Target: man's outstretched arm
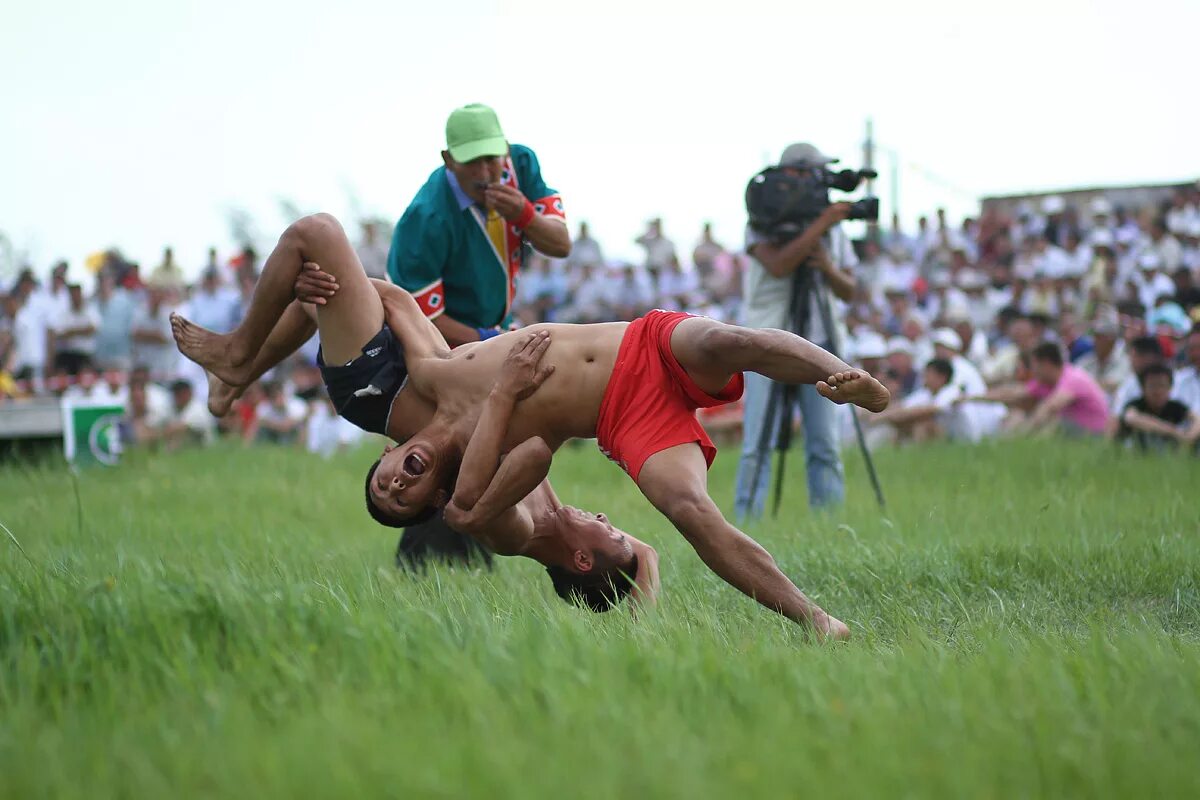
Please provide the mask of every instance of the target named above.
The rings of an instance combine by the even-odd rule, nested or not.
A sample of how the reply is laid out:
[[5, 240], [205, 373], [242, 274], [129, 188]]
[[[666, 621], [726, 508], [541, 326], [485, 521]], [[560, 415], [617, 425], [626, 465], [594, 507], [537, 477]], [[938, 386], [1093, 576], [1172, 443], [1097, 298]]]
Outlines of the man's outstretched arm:
[[694, 442], [669, 448], [653, 455], [644, 463], [638, 478], [638, 486], [646, 496], [686, 538], [709, 568], [728, 583], [766, 607], [796, 622], [811, 626], [821, 638], [849, 638], [849, 629], [810, 600], [783, 574], [770, 554], [755, 541], [727, 522], [707, 493], [705, 482], [707, 465], [700, 449]]

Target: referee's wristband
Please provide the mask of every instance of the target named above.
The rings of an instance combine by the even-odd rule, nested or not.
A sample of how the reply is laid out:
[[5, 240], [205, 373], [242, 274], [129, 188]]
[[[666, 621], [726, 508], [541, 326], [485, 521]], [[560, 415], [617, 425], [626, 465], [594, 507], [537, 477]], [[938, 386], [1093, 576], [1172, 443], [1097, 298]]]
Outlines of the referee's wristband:
[[495, 326], [491, 328], [478, 328], [476, 329], [479, 334], [481, 340], [486, 340], [500, 334], [501, 330]]
[[536, 215], [536, 210], [533, 203], [526, 198], [522, 212], [519, 218], [513, 223], [516, 228], [522, 231], [532, 223]]

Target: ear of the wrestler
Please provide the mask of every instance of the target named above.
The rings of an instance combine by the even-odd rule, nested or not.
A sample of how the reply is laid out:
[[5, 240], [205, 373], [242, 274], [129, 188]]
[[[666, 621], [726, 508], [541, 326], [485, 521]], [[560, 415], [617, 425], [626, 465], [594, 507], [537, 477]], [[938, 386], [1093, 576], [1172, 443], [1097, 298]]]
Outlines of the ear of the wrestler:
[[594, 566], [594, 562], [591, 554], [577, 549], [573, 554], [573, 566], [576, 571], [582, 574], [587, 574], [591, 572]]

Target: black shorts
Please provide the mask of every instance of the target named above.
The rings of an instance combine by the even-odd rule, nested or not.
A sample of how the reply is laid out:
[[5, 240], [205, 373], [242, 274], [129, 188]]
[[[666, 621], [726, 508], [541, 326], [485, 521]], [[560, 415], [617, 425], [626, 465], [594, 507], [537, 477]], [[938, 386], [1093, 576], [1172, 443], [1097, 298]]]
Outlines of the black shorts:
[[322, 350], [318, 351], [317, 362], [330, 398], [339, 415], [366, 431], [385, 435], [392, 402], [405, 383], [408, 375], [402, 348], [386, 324], [362, 349], [362, 354], [344, 366], [330, 366], [325, 364]]

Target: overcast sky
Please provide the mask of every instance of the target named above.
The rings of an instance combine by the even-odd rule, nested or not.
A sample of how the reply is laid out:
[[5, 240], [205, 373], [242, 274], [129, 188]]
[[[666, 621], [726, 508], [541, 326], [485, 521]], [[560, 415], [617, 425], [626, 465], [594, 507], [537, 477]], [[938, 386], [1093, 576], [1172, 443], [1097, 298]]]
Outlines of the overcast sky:
[[[1046, 0], [980, 4], [925, 2], [814, 3], [738, 1], [730, 13], [706, 14], [693, 2], [546, 3], [529, 0], [461, 0], [455, 3], [206, 1], [36, 2], [7, 3], [0, 32], [0, 227], [42, 272], [53, 258], [68, 257], [77, 271], [86, 253], [116, 244], [149, 267], [170, 243], [189, 272], [198, 270], [209, 244], [230, 251], [229, 209], [249, 210], [267, 246], [286, 223], [280, 201], [345, 217], [364, 211], [395, 219], [440, 159], [446, 113], [467, 101], [493, 104], [509, 137], [538, 151], [548, 183], [562, 191], [573, 226], [585, 218], [613, 256], [634, 256], [632, 241], [649, 217], [663, 215], [669, 236], [690, 249], [703, 220], [712, 219], [719, 239], [735, 245], [742, 238], [745, 181], [792, 141], [807, 140], [857, 166], [867, 117], [874, 118], [883, 174], [898, 164], [900, 211], [908, 222], [942, 204], [956, 217], [971, 210], [980, 194], [1092, 184], [1192, 179], [1200, 175], [1200, 102], [1197, 91], [1200, 2]], [[878, 186], [888, 214], [889, 182]]]

